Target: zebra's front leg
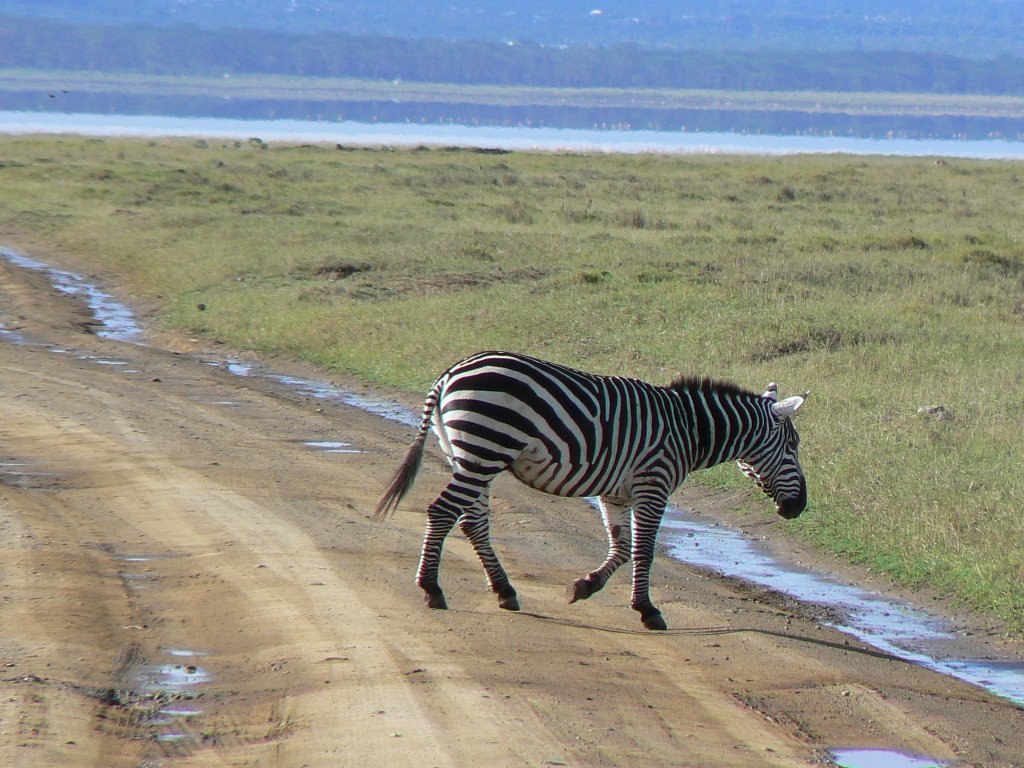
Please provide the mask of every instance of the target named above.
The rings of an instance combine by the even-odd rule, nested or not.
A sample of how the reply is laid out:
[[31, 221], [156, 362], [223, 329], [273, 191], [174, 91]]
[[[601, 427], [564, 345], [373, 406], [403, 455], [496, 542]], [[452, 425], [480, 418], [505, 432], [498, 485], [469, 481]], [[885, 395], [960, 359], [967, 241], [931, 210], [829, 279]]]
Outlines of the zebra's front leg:
[[635, 505], [632, 525], [633, 587], [631, 607], [640, 613], [642, 622], [647, 629], [656, 630], [666, 630], [667, 625], [659, 609], [652, 604], [650, 597], [650, 577], [655, 551], [657, 535], [665, 509], [665, 499], [657, 502]]
[[497, 594], [499, 607], [513, 611], [520, 611], [520, 606], [516, 591], [512, 586], [491, 545], [490, 538], [490, 519], [488, 497], [485, 493], [474, 507], [466, 512], [459, 522], [460, 528], [470, 541], [485, 570], [491, 590]]
[[630, 558], [631, 533], [628, 500], [610, 497], [600, 497], [599, 504], [602, 518], [607, 534], [609, 546], [607, 558], [600, 567], [583, 578], [576, 580], [567, 590], [567, 599], [570, 604], [588, 598], [602, 589], [616, 570]]

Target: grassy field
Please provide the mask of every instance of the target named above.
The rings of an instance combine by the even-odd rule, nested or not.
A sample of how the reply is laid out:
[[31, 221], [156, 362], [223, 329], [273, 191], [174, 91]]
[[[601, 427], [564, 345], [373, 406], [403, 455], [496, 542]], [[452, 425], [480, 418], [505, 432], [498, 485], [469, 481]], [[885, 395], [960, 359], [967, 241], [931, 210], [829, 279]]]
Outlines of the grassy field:
[[[754, 389], [776, 380], [783, 394], [813, 390], [799, 423], [811, 499], [810, 511], [788, 526], [791, 532], [909, 584], [929, 584], [1024, 628], [1024, 222], [1024, 165], [1013, 163], [841, 157], [756, 158], [502, 154], [450, 149], [340, 151], [333, 147], [268, 146], [259, 142], [196, 142], [12, 138], [0, 138], [0, 233], [62, 246], [106, 265], [162, 304], [166, 324], [258, 352], [283, 352], [382, 383], [421, 391], [458, 356], [484, 348], [511, 348], [599, 372], [666, 382], [680, 371], [729, 379]], [[746, 483], [728, 466], [703, 475], [710, 484]]]

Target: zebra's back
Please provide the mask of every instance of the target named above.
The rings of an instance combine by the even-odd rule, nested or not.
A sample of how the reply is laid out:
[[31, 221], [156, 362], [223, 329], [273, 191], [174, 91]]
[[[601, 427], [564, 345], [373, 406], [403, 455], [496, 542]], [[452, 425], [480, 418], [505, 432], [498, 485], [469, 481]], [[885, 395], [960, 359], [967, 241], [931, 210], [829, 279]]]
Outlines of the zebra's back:
[[434, 414], [434, 424], [453, 463], [495, 473], [507, 468], [522, 481], [542, 491], [564, 496], [584, 496], [622, 493], [631, 476], [652, 454], [664, 455], [673, 395], [665, 389], [635, 379], [599, 376], [523, 355], [486, 351], [455, 364], [440, 378], [438, 407]]

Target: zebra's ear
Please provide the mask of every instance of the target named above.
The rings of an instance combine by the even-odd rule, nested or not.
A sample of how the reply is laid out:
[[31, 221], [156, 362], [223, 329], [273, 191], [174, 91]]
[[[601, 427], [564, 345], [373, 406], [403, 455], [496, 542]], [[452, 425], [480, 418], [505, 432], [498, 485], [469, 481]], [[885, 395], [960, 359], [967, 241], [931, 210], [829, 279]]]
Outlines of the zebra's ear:
[[776, 402], [778, 398], [777, 385], [775, 382], [771, 382], [768, 386], [762, 397], [769, 399]]
[[801, 396], [792, 396], [773, 404], [772, 408], [777, 417], [781, 419], [791, 418], [804, 403], [809, 392]]

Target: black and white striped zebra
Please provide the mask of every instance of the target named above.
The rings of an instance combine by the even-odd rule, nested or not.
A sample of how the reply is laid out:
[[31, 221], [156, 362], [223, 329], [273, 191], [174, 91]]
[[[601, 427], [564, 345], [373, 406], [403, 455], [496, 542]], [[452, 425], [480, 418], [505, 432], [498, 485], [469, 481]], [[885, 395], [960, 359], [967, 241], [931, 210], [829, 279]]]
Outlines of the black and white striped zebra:
[[793, 519], [806, 507], [806, 484], [798, 459], [799, 437], [790, 419], [808, 395], [778, 400], [774, 383], [761, 395], [707, 379], [680, 378], [668, 386], [656, 386], [636, 379], [593, 375], [526, 356], [502, 352], [483, 352], [456, 363], [439, 377], [426, 396], [420, 430], [378, 506], [377, 516], [390, 514], [410, 489], [419, 469], [427, 433], [432, 425], [452, 469], [452, 479], [428, 509], [428, 520], [417, 577], [430, 608], [447, 608], [438, 578], [443, 541], [457, 522], [471, 542], [504, 609], [519, 610], [518, 597], [490, 544], [489, 487], [495, 476], [507, 470], [531, 487], [559, 496], [598, 497], [610, 547], [604, 564], [568, 587], [569, 602], [587, 598], [601, 589], [619, 566], [633, 558], [632, 606], [649, 629], [666, 629], [665, 620], [649, 598], [649, 581], [657, 533], [670, 495], [690, 472], [733, 460], [776, 502], [778, 514]]

